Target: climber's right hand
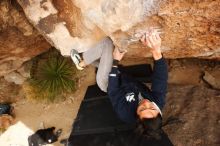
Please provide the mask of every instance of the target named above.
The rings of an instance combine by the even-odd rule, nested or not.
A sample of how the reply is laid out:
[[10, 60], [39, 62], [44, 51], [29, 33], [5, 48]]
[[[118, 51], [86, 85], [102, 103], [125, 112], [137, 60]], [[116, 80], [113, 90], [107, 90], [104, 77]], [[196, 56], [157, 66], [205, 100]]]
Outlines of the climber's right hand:
[[151, 52], [155, 60], [157, 60], [161, 58], [162, 57], [161, 50], [161, 39], [158, 32], [155, 30], [153, 30], [148, 33], [146, 33], [142, 36], [141, 41], [143, 45], [148, 47], [150, 48], [150, 52]]

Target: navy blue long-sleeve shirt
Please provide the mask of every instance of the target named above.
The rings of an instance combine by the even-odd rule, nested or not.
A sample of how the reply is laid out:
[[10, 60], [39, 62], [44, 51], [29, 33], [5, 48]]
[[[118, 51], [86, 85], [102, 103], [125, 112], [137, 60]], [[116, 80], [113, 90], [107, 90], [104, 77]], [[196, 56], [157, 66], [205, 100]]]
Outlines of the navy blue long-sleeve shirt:
[[168, 71], [166, 62], [164, 58], [161, 58], [161, 59], [154, 61], [153, 73], [152, 78], [152, 83], [151, 88], [150, 90], [147, 86], [140, 82], [124, 74], [119, 71], [118, 67], [112, 67], [112, 69], [109, 75], [108, 91], [107, 91], [113, 107], [115, 111], [121, 120], [128, 123], [132, 123], [136, 122], [137, 116], [136, 112], [140, 99], [139, 93], [144, 98], [149, 100], [153, 102], [162, 110], [163, 107], [165, 103], [165, 98], [167, 89]]

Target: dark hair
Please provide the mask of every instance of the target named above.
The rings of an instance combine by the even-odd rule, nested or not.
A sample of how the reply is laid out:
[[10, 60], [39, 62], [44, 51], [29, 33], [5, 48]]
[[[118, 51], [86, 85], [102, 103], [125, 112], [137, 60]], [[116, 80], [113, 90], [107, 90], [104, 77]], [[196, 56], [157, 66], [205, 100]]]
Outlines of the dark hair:
[[159, 140], [161, 139], [162, 129], [162, 118], [160, 114], [158, 114], [157, 117], [148, 119], [146, 118], [143, 119], [138, 121], [138, 123], [136, 131], [139, 134], [137, 135], [143, 136], [148, 139], [154, 139]]

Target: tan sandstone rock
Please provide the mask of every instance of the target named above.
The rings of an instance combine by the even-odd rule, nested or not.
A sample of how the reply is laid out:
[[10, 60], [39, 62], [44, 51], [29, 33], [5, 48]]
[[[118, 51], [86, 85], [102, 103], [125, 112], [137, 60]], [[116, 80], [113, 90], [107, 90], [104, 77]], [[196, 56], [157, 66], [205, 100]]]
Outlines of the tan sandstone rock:
[[80, 52], [84, 52], [106, 35], [111, 37], [116, 46], [122, 48], [127, 48], [129, 52], [127, 56], [136, 57], [150, 57], [150, 54], [146, 50], [139, 42], [124, 45], [123, 40], [132, 37], [135, 32], [145, 30], [149, 27], [161, 27], [164, 33], [162, 34], [164, 55], [168, 58], [181, 58], [192, 57], [214, 59], [220, 59], [220, 36], [219, 19], [220, 13], [219, 9], [220, 3], [219, 1], [208, 0], [204, 1], [200, 0], [195, 1], [187, 0], [183, 1], [163, 0], [89, 0], [68, 0], [64, 1], [38, 0], [18, 0], [24, 11], [28, 19], [51, 44], [61, 51], [62, 55], [69, 55], [71, 49], [74, 48]]
[[0, 128], [2, 129], [6, 129], [13, 124], [14, 120], [12, 116], [8, 115], [0, 115]]
[[[185, 58], [190, 57], [197, 58], [220, 59], [220, 23], [219, 19], [220, 13], [219, 9], [220, 2], [211, 0], [204, 1], [200, 0], [195, 1], [187, 0], [183, 1], [161, 0], [116, 0], [93, 0], [89, 1], [83, 0], [68, 0], [64, 1], [54, 0], [18, 0], [19, 4], [13, 1], [4, 0], [0, 2], [0, 55], [0, 77], [15, 70], [20, 67], [24, 62], [45, 51], [50, 47], [49, 43], [61, 51], [62, 55], [69, 55], [71, 48], [77, 49], [80, 52], [84, 52], [99, 41], [106, 36], [110, 36], [117, 47], [124, 48], [128, 50], [127, 56], [135, 58], [140, 57], [151, 57], [150, 53], [138, 42], [134, 42], [129, 44], [124, 44], [123, 41], [133, 36], [136, 32], [146, 30], [146, 28], [156, 26], [162, 28], [163, 33], [162, 35], [163, 45], [162, 49], [165, 57], [170, 58]], [[45, 37], [43, 38], [39, 33], [39, 32]], [[48, 44], [45, 39], [49, 42]]]
[[[131, 36], [135, 31], [139, 30], [143, 30], [147, 27], [157, 26], [162, 28], [164, 34], [162, 34], [162, 40], [164, 56], [168, 58], [187, 58], [189, 57], [215, 59], [220, 59], [220, 26], [219, 28], [220, 20], [219, 22], [220, 11], [219, 10], [220, 2], [211, 0], [204, 1], [200, 0], [194, 1], [187, 0], [183, 1], [178, 1], [166, 0], [168, 1], [161, 6], [157, 14], [149, 18], [145, 18], [145, 20], [134, 27], [125, 33], [120, 31], [113, 34], [112, 37], [116, 44], [120, 47], [120, 39], [123, 36]], [[142, 56], [147, 57], [151, 54], [145, 53], [146, 48], [144, 48], [138, 43], [129, 46], [129, 54], [133, 56]]]
[[61, 51], [61, 54], [65, 56], [69, 56], [71, 48], [76, 48], [79, 52], [83, 52], [88, 49], [98, 41], [104, 37], [105, 35], [98, 27], [88, 20], [83, 17], [79, 8], [76, 7], [71, 0], [64, 1], [60, 1], [56, 0], [55, 1], [47, 0], [18, 0], [21, 6], [22, 6], [27, 17], [30, 21], [49, 42], [54, 46]]
[[24, 62], [45, 51], [50, 47], [50, 45], [33, 27], [28, 21], [24, 14], [22, 9], [19, 5], [19, 4], [14, 1], [13, 1], [4, 0], [0, 1], [0, 76], [2, 76], [15, 70], [19, 68], [23, 63]]
[[215, 89], [220, 89], [220, 71], [219, 70], [215, 70], [213, 71], [205, 71], [205, 73], [203, 77], [204, 80]]

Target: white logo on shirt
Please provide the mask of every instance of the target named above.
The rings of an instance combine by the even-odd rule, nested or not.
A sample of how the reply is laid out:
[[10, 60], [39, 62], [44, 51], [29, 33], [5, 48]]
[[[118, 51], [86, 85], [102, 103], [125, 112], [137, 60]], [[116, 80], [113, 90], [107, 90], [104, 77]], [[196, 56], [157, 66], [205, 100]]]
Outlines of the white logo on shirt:
[[135, 94], [133, 92], [131, 93], [127, 93], [126, 96], [126, 100], [129, 102], [135, 101], [135, 97], [134, 99]]

